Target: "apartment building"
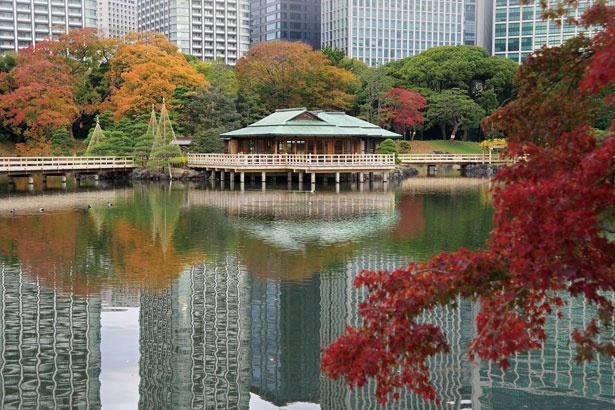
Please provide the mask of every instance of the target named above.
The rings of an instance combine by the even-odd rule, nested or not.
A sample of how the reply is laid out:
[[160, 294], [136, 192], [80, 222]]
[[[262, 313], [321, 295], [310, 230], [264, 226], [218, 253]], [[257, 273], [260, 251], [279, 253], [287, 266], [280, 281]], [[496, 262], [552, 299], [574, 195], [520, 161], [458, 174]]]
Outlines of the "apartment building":
[[278, 40], [299, 41], [307, 43], [315, 49], [319, 49], [321, 45], [321, 0], [250, 0], [250, 7], [251, 20], [250, 29], [250, 43]]
[[249, 29], [250, 25], [249, 0], [137, 0], [137, 32], [153, 31], [162, 33], [184, 53], [190, 54], [204, 61], [221, 61], [227, 64], [235, 64], [238, 59], [246, 53], [249, 46]]
[[21, 49], [51, 37], [76, 29], [86, 27], [97, 27], [96, 10], [96, 0], [0, 0], [0, 54]]
[[322, 0], [322, 45], [343, 49], [348, 57], [360, 60], [371, 66], [376, 66], [417, 54], [431, 47], [449, 45], [476, 44], [476, 12], [482, 2], [491, 0], [445, 0], [439, 1], [421, 0]]
[[103, 37], [122, 37], [127, 33], [136, 31], [137, 12], [136, 5], [136, 0], [97, 0], [97, 25], [99, 35]]
[[[545, 45], [550, 47], [559, 45], [576, 35], [581, 31], [588, 31], [583, 27], [579, 27], [564, 21], [546, 21], [541, 18], [542, 9], [539, 3], [521, 5], [519, 0], [494, 0], [494, 26], [491, 46], [493, 55], [507, 57], [520, 63], [526, 57], [533, 51]], [[570, 15], [574, 17], [579, 18], [592, 2], [591, 0], [580, 0], [577, 8], [571, 10]], [[555, 0], [551, 0], [551, 4], [556, 4]], [[591, 29], [588, 34], [591, 34]]]

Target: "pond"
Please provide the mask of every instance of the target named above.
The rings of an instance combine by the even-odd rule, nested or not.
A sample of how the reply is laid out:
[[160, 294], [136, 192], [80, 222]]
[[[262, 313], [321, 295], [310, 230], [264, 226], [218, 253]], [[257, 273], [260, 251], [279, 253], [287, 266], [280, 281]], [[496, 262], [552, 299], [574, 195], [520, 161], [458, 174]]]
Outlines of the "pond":
[[[493, 213], [488, 181], [458, 178], [419, 178], [405, 181], [402, 186], [368, 185], [318, 186], [315, 193], [292, 186], [248, 186], [242, 190], [191, 184], [138, 184], [129, 186], [51, 187], [0, 194], [0, 408], [93, 409], [378, 409], [372, 386], [353, 391], [319, 373], [319, 350], [335, 339], [347, 324], [357, 324], [356, 307], [363, 291], [353, 286], [353, 279], [362, 269], [389, 270], [443, 251], [482, 247], [490, 231]], [[450, 354], [436, 357], [432, 363], [433, 379], [442, 400], [440, 406], [407, 393], [385, 407], [394, 409], [598, 409], [615, 407], [614, 361], [603, 358], [577, 366], [572, 345], [567, 344], [570, 329], [585, 322], [592, 310], [581, 301], [573, 300], [563, 309], [564, 319], [549, 322], [550, 341], [540, 350], [513, 358], [511, 369], [506, 374], [488, 363], [470, 364], [464, 350], [474, 331], [472, 320], [478, 307], [462, 301], [460, 309], [438, 308], [425, 317], [446, 329], [452, 349]]]

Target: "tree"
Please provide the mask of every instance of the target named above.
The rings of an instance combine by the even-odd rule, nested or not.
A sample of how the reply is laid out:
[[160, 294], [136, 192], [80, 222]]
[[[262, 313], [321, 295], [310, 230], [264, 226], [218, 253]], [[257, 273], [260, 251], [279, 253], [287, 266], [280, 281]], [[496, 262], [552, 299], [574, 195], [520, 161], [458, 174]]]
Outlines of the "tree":
[[100, 110], [113, 112], [117, 121], [124, 116], [131, 118], [148, 113], [152, 105], [160, 102], [163, 98], [169, 101], [177, 87], [185, 86], [189, 88], [205, 87], [208, 81], [190, 65], [174, 44], [168, 41], [162, 34], [149, 33], [133, 34], [126, 36], [126, 43], [120, 46], [115, 55], [109, 62], [109, 70], [106, 74], [110, 88], [109, 95], [101, 105]]
[[199, 89], [188, 97], [185, 104], [186, 132], [189, 134], [195, 134], [201, 131], [213, 128], [221, 129], [224, 132], [240, 128], [240, 121], [241, 117], [237, 111], [233, 99], [221, 88], [210, 86], [211, 87]]
[[3, 125], [25, 141], [29, 139], [49, 139], [54, 132], [61, 128], [69, 129], [78, 115], [78, 109], [73, 99], [72, 78], [69, 74], [69, 69], [65, 62], [54, 54], [46, 52], [48, 42], [44, 41], [33, 47], [21, 50], [14, 68], [8, 73], [0, 73], [0, 88], [2, 92], [0, 96], [0, 111]]
[[[459, 130], [467, 130], [473, 127], [477, 127], [485, 115], [485, 111], [476, 103], [464, 94], [451, 90], [444, 90], [443, 92], [434, 94], [428, 99], [428, 103], [425, 112], [425, 118], [428, 122], [428, 127], [435, 126], [440, 126], [442, 138], [446, 140], [449, 136], [451, 141], [454, 141]], [[446, 134], [446, 127], [452, 127], [450, 135]]]
[[[393, 129], [404, 136], [408, 130], [414, 131], [416, 125], [424, 123], [424, 119], [420, 111], [424, 108], [427, 102], [420, 94], [399, 88], [393, 88], [387, 95], [389, 98], [389, 103], [385, 109], [389, 114], [390, 122]], [[412, 132], [410, 137], [414, 137], [414, 132]]]
[[[506, 370], [509, 356], [541, 346], [546, 338], [544, 318], [565, 304], [564, 294], [584, 298], [595, 310], [595, 315], [584, 327], [571, 332], [578, 360], [591, 360], [599, 354], [615, 357], [615, 340], [612, 332], [615, 308], [606, 294], [615, 291], [615, 164], [615, 121], [611, 122], [610, 131], [598, 139], [590, 126], [594, 118], [585, 110], [595, 103], [610, 104], [613, 100], [614, 73], [609, 63], [615, 61], [615, 8], [598, 2], [585, 12], [582, 23], [586, 26], [599, 25], [604, 29], [591, 40], [573, 39], [560, 48], [542, 49], [524, 61], [518, 78], [519, 94], [515, 102], [491, 114], [487, 125], [498, 126], [507, 134], [509, 156], [527, 158], [497, 173], [494, 192], [495, 225], [484, 250], [472, 251], [462, 249], [454, 253], [437, 255], [425, 262], [413, 263], [392, 272], [361, 272], [354, 284], [367, 287], [369, 297], [358, 306], [363, 320], [358, 328], [350, 328], [323, 352], [321, 367], [332, 378], [344, 377], [350, 385], [363, 385], [369, 377], [377, 381], [376, 394], [382, 402], [398, 397], [398, 388], [405, 386], [428, 399], [438, 399], [429, 379], [428, 357], [450, 350], [445, 336], [438, 326], [420, 321], [421, 313], [438, 305], [456, 305], [459, 297], [468, 298], [482, 307], [476, 318], [477, 333], [468, 347], [470, 358], [493, 361]], [[548, 102], [556, 107], [542, 107]]]
[[359, 117], [369, 122], [376, 124], [382, 124], [384, 121], [384, 109], [386, 104], [387, 94], [392, 89], [393, 80], [382, 67], [371, 67], [361, 73], [360, 78], [362, 82], [362, 91], [358, 94], [360, 112]]
[[429, 88], [437, 92], [449, 89], [458, 89], [463, 91], [474, 100], [483, 92], [487, 90], [494, 91], [501, 102], [510, 97], [512, 90], [512, 81], [519, 65], [508, 59], [490, 56], [486, 50], [478, 46], [459, 45], [457, 46], [444, 46], [431, 48], [418, 54], [393, 63], [388, 67], [388, 71], [399, 80], [398, 85], [404, 88], [413, 89], [420, 87]]
[[241, 58], [235, 67], [239, 83], [240, 93], [254, 91], [270, 112], [280, 108], [284, 108], [305, 106], [309, 109], [320, 109], [343, 110], [350, 108], [355, 96], [351, 92], [358, 82], [354, 74], [346, 70], [332, 66], [328, 58], [320, 51], [315, 51], [307, 44], [300, 42], [275, 41], [270, 43], [258, 43], [252, 46], [245, 57]]

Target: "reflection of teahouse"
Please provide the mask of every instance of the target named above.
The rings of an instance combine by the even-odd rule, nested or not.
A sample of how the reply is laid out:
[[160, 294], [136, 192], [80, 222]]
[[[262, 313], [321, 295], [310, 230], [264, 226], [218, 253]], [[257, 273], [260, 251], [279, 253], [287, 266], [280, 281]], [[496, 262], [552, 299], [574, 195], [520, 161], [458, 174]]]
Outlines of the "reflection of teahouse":
[[225, 142], [225, 152], [229, 154], [247, 153], [252, 154], [350, 154], [373, 153], [380, 143], [388, 138], [397, 139], [402, 135], [385, 130], [378, 126], [341, 112], [309, 111], [305, 108], [278, 109], [270, 115], [244, 128], [228, 132], [221, 135]]

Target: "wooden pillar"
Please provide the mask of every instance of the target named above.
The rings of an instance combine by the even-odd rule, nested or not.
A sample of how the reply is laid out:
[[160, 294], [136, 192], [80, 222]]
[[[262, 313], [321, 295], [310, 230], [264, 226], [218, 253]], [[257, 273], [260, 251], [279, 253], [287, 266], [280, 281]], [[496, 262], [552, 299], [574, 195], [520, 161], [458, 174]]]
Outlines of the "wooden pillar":
[[287, 174], [287, 182], [290, 183], [292, 182], [292, 171], [288, 171]]
[[316, 173], [311, 173], [311, 183], [314, 184], [316, 183]]
[[362, 172], [358, 172], [358, 181], [361, 183], [363, 183], [365, 179], [364, 173]]
[[340, 183], [340, 172], [336, 172], [335, 175], [335, 183], [338, 184]]
[[298, 180], [299, 184], [302, 184], [303, 182], [304, 173], [303, 172], [299, 172], [298, 175]]
[[388, 182], [388, 180], [389, 172], [386, 172], [386, 170], [383, 174], [383, 182], [386, 182], [384, 183]]
[[245, 172], [242, 171], [240, 174], [240, 183], [244, 183], [245, 181]]
[[235, 177], [235, 173], [236, 172], [232, 171], [230, 173], [230, 181], [233, 182], [234, 182]]
[[220, 180], [223, 181], [225, 180], [225, 171], [220, 171]]

